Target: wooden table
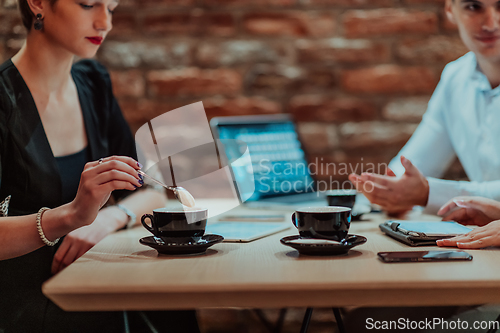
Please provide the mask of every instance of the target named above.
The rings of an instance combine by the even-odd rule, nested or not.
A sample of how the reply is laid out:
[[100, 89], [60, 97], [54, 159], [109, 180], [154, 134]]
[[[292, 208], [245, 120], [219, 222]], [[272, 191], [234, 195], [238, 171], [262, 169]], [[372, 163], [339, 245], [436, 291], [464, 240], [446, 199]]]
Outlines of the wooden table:
[[[500, 249], [470, 250], [475, 259], [470, 262], [419, 263], [385, 264], [377, 259], [377, 252], [413, 249], [383, 235], [377, 226], [387, 218], [383, 215], [370, 214], [365, 217], [370, 221], [352, 222], [350, 233], [367, 236], [368, 242], [351, 250], [347, 255], [322, 257], [300, 256], [296, 250], [280, 244], [280, 238], [298, 233], [290, 224], [291, 228], [283, 232], [248, 243], [222, 243], [214, 245], [204, 255], [188, 256], [174, 256], [158, 255], [156, 251], [139, 243], [140, 238], [149, 235], [142, 227], [116, 233], [106, 238], [73, 264], [44, 284], [43, 292], [64, 310], [75, 311], [184, 309], [211, 307], [242, 307], [265, 308], [299, 307], [382, 306], [468, 305], [500, 302]], [[422, 250], [436, 248], [423, 246]]]

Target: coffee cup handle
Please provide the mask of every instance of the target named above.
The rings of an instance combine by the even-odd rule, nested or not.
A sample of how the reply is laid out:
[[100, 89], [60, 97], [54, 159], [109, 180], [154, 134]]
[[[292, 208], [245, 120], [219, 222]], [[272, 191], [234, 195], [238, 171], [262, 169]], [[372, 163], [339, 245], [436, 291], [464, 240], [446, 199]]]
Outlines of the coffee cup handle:
[[146, 224], [145, 220], [149, 218], [151, 222], [151, 225], [153, 225], [153, 215], [149, 214], [144, 214], [141, 218], [141, 222], [144, 227], [149, 231], [155, 235], [155, 232], [153, 228]]
[[292, 221], [292, 223], [297, 229], [298, 227], [296, 217], [296, 213], [294, 212], [291, 217]]

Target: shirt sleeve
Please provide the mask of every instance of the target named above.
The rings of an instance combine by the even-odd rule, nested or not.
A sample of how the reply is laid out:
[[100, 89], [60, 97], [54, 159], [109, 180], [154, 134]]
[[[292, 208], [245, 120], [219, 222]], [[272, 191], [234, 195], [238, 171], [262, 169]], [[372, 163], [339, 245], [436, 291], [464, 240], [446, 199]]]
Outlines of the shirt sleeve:
[[455, 181], [449, 180], [445, 180], [428, 177], [429, 185], [429, 196], [428, 203], [424, 211], [426, 213], [431, 214], [435, 214], [439, 209], [443, 205], [453, 198], [459, 196], [479, 196], [489, 198], [500, 201], [500, 180], [484, 182]]
[[405, 171], [400, 161], [400, 157], [404, 156], [410, 160], [425, 176], [434, 177], [441, 177], [449, 167], [456, 157], [456, 155], [449, 136], [443, 114], [445, 107], [446, 94], [444, 87], [445, 84], [442, 79], [429, 101], [427, 110], [424, 115], [422, 120], [410, 139], [397, 155], [390, 163], [389, 167], [394, 171], [397, 176], [401, 176]]
[[410, 160], [429, 180], [429, 196], [426, 211], [429, 213], [437, 211], [441, 204], [446, 202], [451, 197], [458, 195], [458, 189], [464, 185], [454, 181], [445, 181], [437, 179], [444, 174], [456, 157], [456, 154], [449, 136], [444, 116], [446, 106], [446, 102], [450, 97], [447, 93], [448, 80], [444, 71], [440, 81], [429, 102], [427, 110], [421, 122], [410, 139], [394, 159], [390, 162], [389, 166], [397, 176], [403, 175], [405, 170], [400, 161], [400, 157], [404, 156]]

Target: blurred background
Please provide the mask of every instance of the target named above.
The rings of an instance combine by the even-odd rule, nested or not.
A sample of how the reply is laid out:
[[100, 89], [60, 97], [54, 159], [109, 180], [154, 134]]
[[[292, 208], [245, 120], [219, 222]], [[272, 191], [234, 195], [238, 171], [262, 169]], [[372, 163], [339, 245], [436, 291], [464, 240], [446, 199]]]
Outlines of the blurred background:
[[[445, 65], [467, 52], [460, 40], [455, 27], [444, 16], [444, 0], [121, 0], [113, 19], [114, 28], [96, 56], [110, 70], [115, 92], [125, 116], [134, 132], [147, 121], [163, 113], [194, 102], [202, 101], [209, 119], [215, 116], [287, 113], [294, 115], [308, 160], [320, 159], [326, 163], [348, 163], [352, 165], [388, 163], [412, 134], [426, 109], [427, 103]], [[204, 310], [199, 313], [204, 332], [236, 331], [244, 332], [267, 331], [255, 312], [244, 310]], [[0, 61], [4, 61], [16, 53], [23, 43], [25, 32], [17, 12], [16, 0], [0, 0]], [[314, 312], [312, 331], [332, 332], [332, 310]], [[284, 326], [296, 332], [304, 309], [290, 311]], [[458, 161], [448, 171], [446, 178], [453, 179], [466, 178]], [[347, 175], [335, 175], [326, 171], [317, 178], [346, 180]], [[275, 311], [266, 313], [271, 317], [279, 315]]]
[[[461, 56], [467, 51], [459, 39], [456, 29], [444, 16], [444, 0], [121, 0], [113, 19], [114, 28], [96, 56], [110, 70], [116, 95], [133, 132], [150, 119], [181, 106], [202, 100], [208, 117], [232, 115], [291, 113], [296, 119], [300, 136], [309, 161], [321, 160], [325, 163], [375, 163], [388, 163], [410, 136], [420, 120], [445, 64]], [[25, 32], [17, 13], [16, 0], [0, 0], [0, 60], [4, 61], [13, 55], [22, 45]], [[445, 177], [451, 179], [464, 178], [460, 163], [455, 163]], [[336, 175], [327, 170], [317, 178], [345, 180], [347, 175]]]

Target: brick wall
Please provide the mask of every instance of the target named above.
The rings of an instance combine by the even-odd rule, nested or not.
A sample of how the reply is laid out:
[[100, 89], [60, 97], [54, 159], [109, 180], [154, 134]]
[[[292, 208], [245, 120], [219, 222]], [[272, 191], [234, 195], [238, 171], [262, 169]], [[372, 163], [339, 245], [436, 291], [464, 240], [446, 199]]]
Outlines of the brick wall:
[[[122, 0], [114, 16], [114, 29], [98, 53], [98, 57], [111, 71], [115, 92], [132, 129], [136, 129], [146, 121], [166, 111], [192, 102], [203, 101], [209, 118], [222, 115], [267, 114], [286, 112], [294, 115], [309, 158], [331, 163], [386, 163], [393, 157], [409, 137], [418, 123], [445, 64], [457, 58], [466, 52], [453, 26], [446, 21], [443, 11], [444, 0]], [[25, 35], [13, 0], [0, 0], [0, 59], [5, 60], [18, 50]], [[463, 176], [459, 165], [455, 165], [447, 176], [453, 178]], [[333, 175], [344, 180], [344, 175]]]

